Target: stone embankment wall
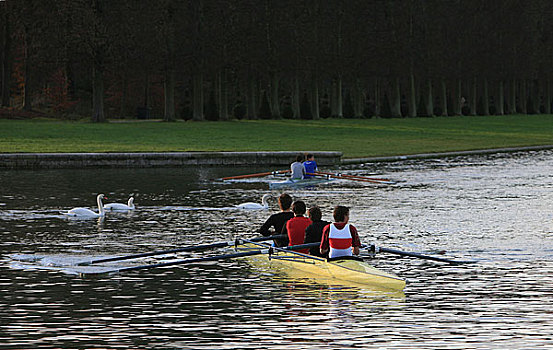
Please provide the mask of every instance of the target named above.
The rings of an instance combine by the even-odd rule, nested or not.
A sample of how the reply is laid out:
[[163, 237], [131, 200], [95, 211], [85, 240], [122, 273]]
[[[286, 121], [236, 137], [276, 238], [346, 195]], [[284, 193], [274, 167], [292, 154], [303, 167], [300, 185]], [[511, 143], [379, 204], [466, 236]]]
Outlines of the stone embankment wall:
[[[142, 153], [0, 153], [0, 169], [26, 169], [71, 168], [116, 167], [138, 168], [155, 167], [198, 166], [287, 166], [294, 161], [297, 155], [305, 152], [299, 151], [297, 152], [174, 152]], [[309, 152], [315, 155], [317, 163], [322, 166], [342, 165], [379, 162], [391, 162], [412, 159], [440, 158], [500, 153], [523, 152], [547, 150], [553, 149], [553, 145], [476, 150], [452, 152], [419, 154], [397, 156], [342, 159], [342, 152]]]
[[[148, 153], [8, 153], [0, 154], [0, 169], [40, 169], [73, 168], [118, 167], [136, 168], [190, 166], [198, 165], [203, 166], [243, 166], [248, 165], [265, 166], [287, 166], [294, 161], [298, 153], [307, 153], [299, 152], [170, 152]], [[341, 164], [342, 152], [309, 152], [314, 154], [318, 164], [326, 166]]]

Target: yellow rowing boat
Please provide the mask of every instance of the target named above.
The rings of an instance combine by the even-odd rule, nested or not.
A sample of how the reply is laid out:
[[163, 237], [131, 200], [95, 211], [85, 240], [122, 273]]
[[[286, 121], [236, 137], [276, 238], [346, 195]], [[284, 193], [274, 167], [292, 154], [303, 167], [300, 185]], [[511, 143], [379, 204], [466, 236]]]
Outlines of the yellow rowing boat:
[[[392, 273], [382, 271], [376, 268], [359, 258], [327, 259], [291, 251], [275, 250], [271, 255], [254, 255], [244, 258], [253, 266], [264, 268], [274, 268], [289, 275], [296, 277], [315, 279], [325, 283], [340, 284], [358, 287], [366, 287], [377, 288], [385, 290], [395, 290], [400, 291], [404, 289], [406, 284], [405, 280]], [[268, 246], [265, 244], [245, 244], [235, 247], [237, 251], [259, 250], [259, 245]]]

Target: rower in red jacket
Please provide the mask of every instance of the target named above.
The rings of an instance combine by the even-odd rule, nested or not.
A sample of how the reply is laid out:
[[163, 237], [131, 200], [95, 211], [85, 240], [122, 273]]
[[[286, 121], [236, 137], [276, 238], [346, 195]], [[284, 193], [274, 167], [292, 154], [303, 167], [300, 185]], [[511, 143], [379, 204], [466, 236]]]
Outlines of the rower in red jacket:
[[[295, 216], [291, 219], [287, 221], [282, 233], [288, 235], [289, 242], [289, 246], [304, 244], [305, 231], [308, 226], [312, 224], [312, 221], [308, 218], [304, 216], [306, 209], [306, 204], [302, 201], [295, 201], [292, 205], [292, 210]], [[303, 249], [298, 251], [307, 254], [309, 253], [309, 249]]]

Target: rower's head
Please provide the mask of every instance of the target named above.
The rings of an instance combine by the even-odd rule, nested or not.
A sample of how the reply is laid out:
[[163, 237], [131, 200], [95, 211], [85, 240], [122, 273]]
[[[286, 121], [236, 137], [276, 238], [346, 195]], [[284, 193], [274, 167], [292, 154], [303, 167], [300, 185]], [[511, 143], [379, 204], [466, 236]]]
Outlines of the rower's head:
[[322, 218], [322, 213], [319, 207], [317, 206], [312, 206], [308, 211], [308, 217], [313, 221], [320, 221]]
[[306, 210], [306, 206], [304, 202], [300, 200], [293, 202], [292, 206], [292, 210], [295, 216], [302, 216], [305, 214]]
[[296, 158], [296, 162], [303, 162], [304, 158], [304, 155], [302, 154], [298, 154]]
[[285, 193], [284, 193], [280, 195], [278, 199], [278, 203], [281, 210], [284, 211], [290, 209], [292, 202], [293, 201], [291, 196]]
[[344, 206], [336, 206], [333, 213], [333, 217], [336, 223], [337, 222], [342, 222], [347, 223], [349, 219], [349, 208]]
[[307, 153], [305, 157], [307, 161], [311, 161], [314, 160], [314, 155], [310, 153]]

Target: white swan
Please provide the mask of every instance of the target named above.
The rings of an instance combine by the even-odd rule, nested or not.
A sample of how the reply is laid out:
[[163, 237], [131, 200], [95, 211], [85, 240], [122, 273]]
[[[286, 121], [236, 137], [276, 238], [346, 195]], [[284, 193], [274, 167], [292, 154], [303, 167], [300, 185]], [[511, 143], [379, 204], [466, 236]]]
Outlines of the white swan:
[[119, 203], [110, 203], [105, 205], [104, 208], [105, 210], [118, 211], [125, 211], [134, 210], [135, 208], [134, 201], [134, 197], [130, 197], [127, 204]]
[[269, 194], [265, 194], [262, 198], [262, 204], [250, 202], [243, 203], [235, 206], [238, 208], [241, 209], [251, 210], [251, 209], [255, 210], [260, 209], [268, 209], [268, 198], [272, 196]]
[[80, 207], [74, 208], [62, 214], [69, 216], [69, 217], [86, 218], [94, 218], [103, 217], [105, 216], [105, 212], [103, 207], [102, 200], [105, 197], [104, 194], [99, 194], [97, 197], [97, 203], [99, 210], [99, 212], [97, 213], [87, 208]]

